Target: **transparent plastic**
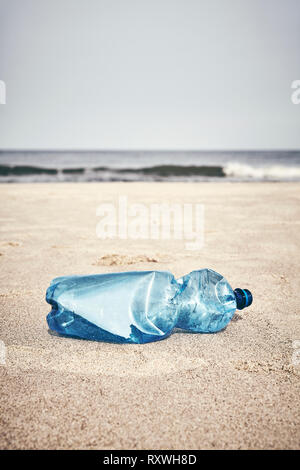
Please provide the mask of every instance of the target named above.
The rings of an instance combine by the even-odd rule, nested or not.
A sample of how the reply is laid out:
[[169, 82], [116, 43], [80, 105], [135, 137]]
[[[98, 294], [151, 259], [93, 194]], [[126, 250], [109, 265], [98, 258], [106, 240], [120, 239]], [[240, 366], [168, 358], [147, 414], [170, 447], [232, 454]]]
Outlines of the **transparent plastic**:
[[170, 335], [175, 327], [195, 332], [206, 333], [213, 333], [224, 329], [232, 318], [237, 307], [234, 291], [223, 276], [209, 269], [203, 269], [189, 273], [178, 280], [168, 271], [140, 271], [79, 276], [67, 276], [54, 279], [46, 292], [46, 301], [53, 306], [47, 317], [49, 328], [63, 335], [85, 339], [123, 343], [145, 343], [163, 339]]

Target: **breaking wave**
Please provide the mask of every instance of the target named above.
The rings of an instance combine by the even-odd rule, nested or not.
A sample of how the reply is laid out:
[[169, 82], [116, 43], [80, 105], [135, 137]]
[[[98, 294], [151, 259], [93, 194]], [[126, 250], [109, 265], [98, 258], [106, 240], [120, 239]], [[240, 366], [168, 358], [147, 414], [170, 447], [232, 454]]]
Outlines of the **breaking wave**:
[[256, 166], [244, 163], [236, 162], [227, 162], [224, 166], [214, 165], [175, 165], [169, 164], [131, 168], [115, 168], [103, 166], [99, 167], [79, 167], [57, 168], [29, 165], [14, 165], [0, 164], [0, 182], [15, 182], [82, 181], [199, 181], [219, 181], [223, 180], [238, 181], [296, 181], [300, 180], [300, 166], [280, 165]]

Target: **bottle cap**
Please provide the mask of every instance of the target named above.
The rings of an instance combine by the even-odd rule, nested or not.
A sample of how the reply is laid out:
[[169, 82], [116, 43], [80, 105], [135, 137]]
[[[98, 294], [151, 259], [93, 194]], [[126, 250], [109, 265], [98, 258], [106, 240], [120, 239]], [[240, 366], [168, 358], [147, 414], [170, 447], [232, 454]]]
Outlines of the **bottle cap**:
[[251, 292], [247, 289], [236, 288], [234, 291], [235, 297], [236, 297], [237, 309], [240, 310], [241, 310], [251, 305], [253, 300], [253, 298]]

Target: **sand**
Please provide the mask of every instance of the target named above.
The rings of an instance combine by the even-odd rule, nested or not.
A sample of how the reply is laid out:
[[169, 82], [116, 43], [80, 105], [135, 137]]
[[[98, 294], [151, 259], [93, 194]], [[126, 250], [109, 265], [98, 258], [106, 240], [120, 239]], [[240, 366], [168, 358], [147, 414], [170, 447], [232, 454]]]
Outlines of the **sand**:
[[[299, 301], [300, 207], [300, 185], [296, 183], [148, 183], [73, 184], [0, 185], [0, 272], [1, 280], [0, 303], [0, 339], [3, 343], [0, 358], [0, 448], [5, 449], [213, 449], [276, 449], [300, 448], [300, 364], [300, 343]], [[45, 319], [49, 309], [43, 297], [51, 279], [60, 275], [149, 269], [169, 269], [177, 276], [207, 266], [223, 274], [234, 287], [249, 287], [255, 299], [252, 307], [239, 312], [224, 332], [211, 335], [191, 334], [178, 331], [164, 341], [142, 345], [119, 345], [62, 338], [49, 333]], [[103, 240], [96, 237], [96, 208], [100, 204], [117, 198], [119, 194], [128, 196], [128, 201], [147, 203], [165, 201], [205, 204], [205, 242], [203, 248], [195, 251], [186, 251], [184, 240]]]

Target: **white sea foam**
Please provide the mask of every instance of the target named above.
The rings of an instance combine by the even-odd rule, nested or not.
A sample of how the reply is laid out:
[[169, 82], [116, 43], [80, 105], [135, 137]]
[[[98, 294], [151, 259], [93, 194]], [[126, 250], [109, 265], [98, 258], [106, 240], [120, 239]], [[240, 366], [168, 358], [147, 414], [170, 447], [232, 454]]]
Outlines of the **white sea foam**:
[[300, 180], [300, 166], [284, 166], [280, 165], [260, 166], [252, 166], [252, 165], [235, 162], [229, 162], [224, 166], [223, 171], [227, 177], [233, 177], [241, 179], [269, 180]]

